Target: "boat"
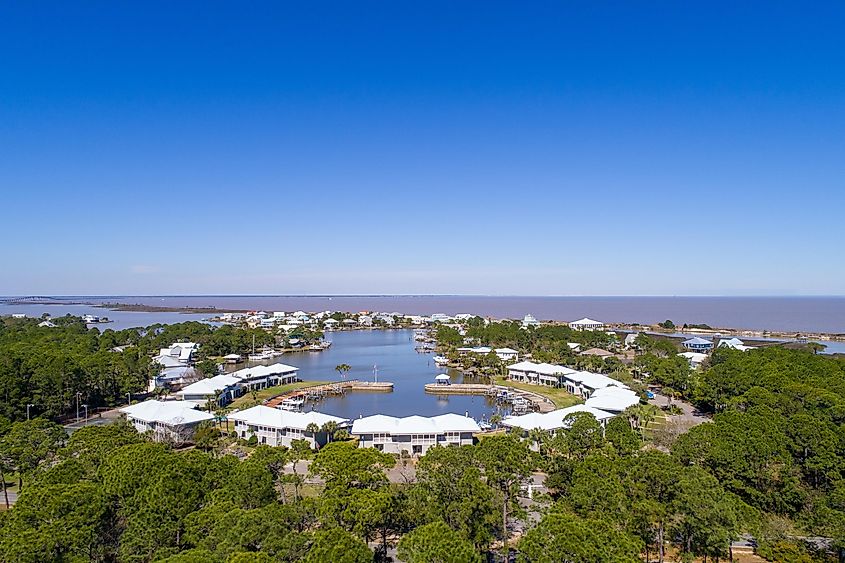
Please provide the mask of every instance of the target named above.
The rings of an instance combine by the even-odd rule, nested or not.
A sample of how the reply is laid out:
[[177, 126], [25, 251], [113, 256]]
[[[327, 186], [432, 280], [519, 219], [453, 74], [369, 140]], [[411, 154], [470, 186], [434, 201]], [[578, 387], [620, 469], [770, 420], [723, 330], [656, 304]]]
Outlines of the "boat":
[[304, 399], [297, 397], [286, 399], [279, 405], [278, 409], [294, 412], [300, 412], [305, 401]]
[[437, 355], [433, 357], [434, 364], [438, 366], [443, 366], [448, 364], [449, 360], [445, 356], [439, 355]]

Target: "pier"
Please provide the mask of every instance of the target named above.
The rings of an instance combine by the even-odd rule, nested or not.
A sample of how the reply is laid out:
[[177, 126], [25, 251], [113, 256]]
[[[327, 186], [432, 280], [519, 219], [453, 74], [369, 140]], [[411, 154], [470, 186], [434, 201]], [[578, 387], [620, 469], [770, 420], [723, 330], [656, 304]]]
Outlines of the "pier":
[[510, 387], [498, 385], [472, 384], [443, 384], [431, 383], [424, 386], [425, 392], [438, 395], [453, 394], [483, 395], [495, 398], [504, 393], [514, 397], [526, 400], [533, 405], [534, 410], [543, 413], [555, 410], [555, 406], [553, 402], [547, 398], [539, 394]]
[[292, 399], [301, 399], [304, 401], [319, 401], [330, 396], [342, 395], [348, 391], [388, 392], [392, 392], [394, 383], [390, 382], [373, 382], [354, 380], [349, 380], [332, 383], [324, 384], [318, 384], [313, 386], [301, 388], [278, 395], [267, 400], [264, 405], [275, 408], [279, 406], [285, 401]]

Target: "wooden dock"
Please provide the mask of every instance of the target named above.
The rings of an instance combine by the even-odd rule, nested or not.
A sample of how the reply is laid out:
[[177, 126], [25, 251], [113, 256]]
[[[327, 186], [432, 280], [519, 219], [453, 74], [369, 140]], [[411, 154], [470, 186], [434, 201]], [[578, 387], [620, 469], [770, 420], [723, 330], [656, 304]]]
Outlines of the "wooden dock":
[[531, 402], [536, 410], [542, 413], [549, 412], [556, 409], [553, 402], [547, 398], [539, 394], [510, 387], [498, 385], [472, 384], [452, 384], [446, 385], [433, 383], [425, 384], [425, 392], [433, 394], [459, 394], [482, 395], [496, 397], [500, 392], [505, 391], [514, 396], [524, 398]]
[[394, 383], [390, 382], [371, 382], [355, 380], [348, 380], [331, 383], [321, 384], [301, 388], [277, 395], [265, 401], [264, 405], [275, 408], [279, 406], [283, 402], [288, 399], [300, 398], [306, 400], [319, 400], [329, 396], [342, 395], [349, 391], [388, 392], [392, 392]]

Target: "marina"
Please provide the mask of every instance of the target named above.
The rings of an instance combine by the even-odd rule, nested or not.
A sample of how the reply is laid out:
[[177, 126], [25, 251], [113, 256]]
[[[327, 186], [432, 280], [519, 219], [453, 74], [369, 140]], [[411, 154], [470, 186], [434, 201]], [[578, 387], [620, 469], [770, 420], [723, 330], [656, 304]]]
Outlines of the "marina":
[[[424, 416], [435, 416], [446, 413], [467, 413], [476, 420], [488, 419], [494, 414], [506, 415], [512, 410], [509, 404], [499, 402], [493, 396], [466, 394], [431, 394], [426, 392], [425, 385], [434, 381], [436, 375], [443, 373], [443, 369], [436, 366], [431, 355], [415, 353], [414, 331], [410, 330], [331, 331], [325, 335], [332, 345], [320, 353], [306, 351], [287, 353], [276, 361], [297, 366], [299, 370], [298, 377], [304, 381], [323, 382], [334, 379], [338, 380], [318, 387], [307, 387], [274, 399], [268, 406], [280, 405], [283, 400], [305, 394], [306, 402], [301, 406], [306, 412], [315, 409], [348, 419], [379, 414], [402, 416], [413, 414]], [[458, 370], [448, 369], [447, 373], [452, 383], [477, 383], [469, 377], [465, 378]], [[340, 378], [335, 368], [344, 363], [351, 367], [344, 380]]]

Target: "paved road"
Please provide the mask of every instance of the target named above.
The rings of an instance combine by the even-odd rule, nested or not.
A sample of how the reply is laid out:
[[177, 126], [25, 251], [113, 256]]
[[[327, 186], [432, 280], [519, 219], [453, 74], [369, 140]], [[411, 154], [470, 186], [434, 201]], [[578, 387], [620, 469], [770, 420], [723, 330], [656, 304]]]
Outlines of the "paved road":
[[648, 403], [659, 407], [664, 407], [673, 404], [682, 410], [682, 414], [678, 415], [667, 415], [667, 419], [674, 422], [679, 422], [684, 426], [690, 428], [711, 420], [709, 418], [696, 410], [694, 406], [687, 402], [672, 398], [654, 391], [655, 397]]

